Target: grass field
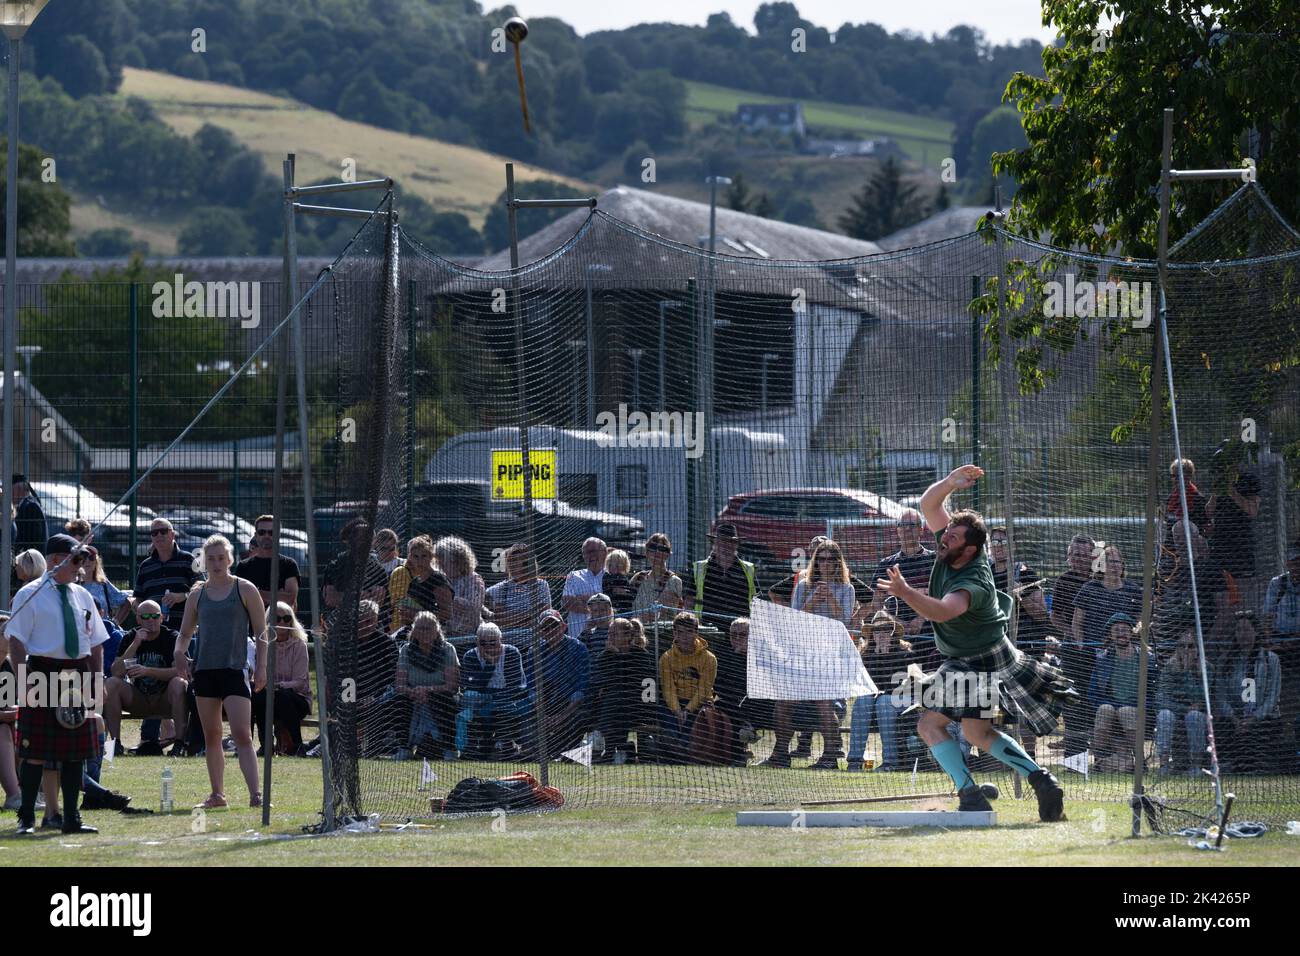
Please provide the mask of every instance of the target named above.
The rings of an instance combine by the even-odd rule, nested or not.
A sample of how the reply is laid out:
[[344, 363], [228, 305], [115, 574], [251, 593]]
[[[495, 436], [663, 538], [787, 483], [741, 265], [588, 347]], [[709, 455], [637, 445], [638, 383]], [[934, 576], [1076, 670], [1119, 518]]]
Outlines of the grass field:
[[[820, 135], [868, 138], [886, 136], [894, 140], [917, 163], [928, 165], [947, 155], [952, 140], [953, 124], [948, 121], [889, 110], [812, 100], [800, 100], [806, 123]], [[688, 80], [687, 119], [693, 127], [706, 124], [721, 116], [733, 116], [739, 103], [765, 103], [790, 102], [790, 97], [778, 97]]]
[[[233, 808], [194, 817], [184, 808], [170, 816], [126, 816], [106, 811], [86, 812], [85, 819], [102, 830], [98, 836], [70, 838], [54, 833], [19, 839], [12, 835], [13, 814], [0, 817], [0, 866], [341, 865], [831, 865], [912, 866], [977, 865], [1187, 866], [1220, 867], [1295, 865], [1300, 859], [1300, 840], [1275, 830], [1256, 840], [1232, 841], [1225, 853], [1198, 852], [1179, 837], [1128, 838], [1128, 810], [1118, 803], [1067, 802], [1068, 823], [1039, 824], [1033, 800], [1016, 801], [1008, 795], [998, 802], [999, 826], [986, 830], [901, 829], [897, 830], [736, 828], [734, 806], [579, 809], [551, 813], [425, 821], [400, 833], [390, 827], [377, 834], [302, 835], [301, 826], [317, 821], [322, 796], [319, 761], [288, 758], [275, 764], [273, 824], [263, 831], [258, 810], [246, 808], [246, 793], [233, 758], [227, 761], [227, 793]], [[103, 774], [106, 785], [134, 796], [138, 806], [156, 805], [164, 758], [119, 757]], [[202, 760], [174, 760], [176, 806], [186, 808], [207, 796], [207, 779]]]

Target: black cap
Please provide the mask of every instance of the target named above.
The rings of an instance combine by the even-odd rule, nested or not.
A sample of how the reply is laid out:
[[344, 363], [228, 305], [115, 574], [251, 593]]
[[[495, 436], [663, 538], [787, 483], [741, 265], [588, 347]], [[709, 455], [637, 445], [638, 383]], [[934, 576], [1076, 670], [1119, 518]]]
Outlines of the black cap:
[[736, 527], [733, 523], [725, 522], [717, 525], [710, 536], [716, 538], [724, 538], [734, 540], [739, 540], [739, 535]]
[[44, 551], [45, 555], [70, 554], [81, 546], [79, 541], [67, 534], [56, 534], [48, 539]]
[[27, 479], [25, 475], [20, 473], [15, 473], [12, 477], [12, 484], [27, 483]]

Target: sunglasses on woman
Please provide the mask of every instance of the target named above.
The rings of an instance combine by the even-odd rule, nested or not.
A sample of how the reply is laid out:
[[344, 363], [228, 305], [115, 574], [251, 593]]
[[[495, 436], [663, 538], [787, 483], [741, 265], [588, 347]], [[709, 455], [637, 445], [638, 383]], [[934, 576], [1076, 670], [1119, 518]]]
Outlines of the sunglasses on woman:
[[277, 615], [276, 620], [279, 625], [291, 625], [294, 619], [293, 619], [292, 615]]

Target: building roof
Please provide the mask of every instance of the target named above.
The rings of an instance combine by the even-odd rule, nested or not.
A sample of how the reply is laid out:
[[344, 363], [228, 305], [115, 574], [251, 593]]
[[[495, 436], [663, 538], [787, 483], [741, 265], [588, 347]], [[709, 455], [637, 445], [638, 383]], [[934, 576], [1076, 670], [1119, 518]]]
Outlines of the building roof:
[[957, 206], [938, 212], [910, 226], [906, 227], [878, 240], [877, 244], [886, 251], [892, 252], [976, 232], [979, 220], [990, 211], [986, 206]]

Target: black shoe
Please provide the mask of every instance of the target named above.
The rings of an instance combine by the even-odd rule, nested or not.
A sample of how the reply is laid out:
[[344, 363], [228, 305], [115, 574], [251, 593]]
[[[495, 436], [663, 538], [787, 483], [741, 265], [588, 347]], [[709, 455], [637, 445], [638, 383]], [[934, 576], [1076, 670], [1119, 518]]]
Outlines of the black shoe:
[[1041, 769], [1029, 775], [1028, 780], [1036, 794], [1039, 808], [1040, 821], [1047, 822], [1063, 821], [1067, 819], [1063, 809], [1063, 790], [1058, 780], [1049, 772]]
[[754, 765], [759, 768], [780, 769], [789, 769], [791, 765], [791, 759], [789, 754], [780, 754], [774, 751], [767, 759]]
[[958, 812], [991, 812], [993, 809], [982, 787], [972, 784], [959, 791], [959, 804], [957, 808]]
[[20, 814], [18, 819], [16, 835], [33, 835], [36, 831], [34, 817], [25, 818]]
[[66, 835], [79, 834], [96, 834], [99, 832], [97, 828], [89, 825], [83, 824], [79, 816], [69, 816], [65, 821], [62, 827], [62, 833]]
[[64, 824], [64, 820], [63, 816], [59, 814], [43, 818], [40, 828], [42, 830], [46, 830], [61, 829]]
[[105, 809], [117, 811], [124, 811], [133, 798], [110, 790], [97, 791], [86, 791], [81, 804], [81, 810], [88, 810]]
[[136, 749], [132, 753], [137, 756], [163, 756], [164, 752], [160, 742], [155, 739], [150, 741], [142, 741]]
[[839, 770], [838, 759], [838, 755], [828, 754], [824, 754], [815, 762], [804, 769], [815, 770]]
[[811, 758], [812, 735], [808, 733], [799, 734], [799, 740], [794, 750], [789, 755], [796, 758]]

